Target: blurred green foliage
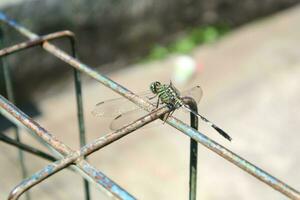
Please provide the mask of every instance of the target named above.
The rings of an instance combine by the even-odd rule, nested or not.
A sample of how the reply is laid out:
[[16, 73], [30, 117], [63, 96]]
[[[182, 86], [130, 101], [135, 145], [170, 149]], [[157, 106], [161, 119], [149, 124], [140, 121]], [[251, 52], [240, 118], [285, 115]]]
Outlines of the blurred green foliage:
[[215, 26], [209, 26], [193, 28], [187, 31], [184, 36], [179, 38], [173, 42], [167, 45], [165, 45], [155, 44], [148, 55], [145, 59], [144, 61], [148, 61], [160, 59], [164, 58], [168, 55], [172, 53], [177, 53], [184, 54], [188, 53], [196, 47], [202, 44], [205, 44], [214, 42], [224, 35], [230, 30], [228, 26], [222, 25], [217, 25]]

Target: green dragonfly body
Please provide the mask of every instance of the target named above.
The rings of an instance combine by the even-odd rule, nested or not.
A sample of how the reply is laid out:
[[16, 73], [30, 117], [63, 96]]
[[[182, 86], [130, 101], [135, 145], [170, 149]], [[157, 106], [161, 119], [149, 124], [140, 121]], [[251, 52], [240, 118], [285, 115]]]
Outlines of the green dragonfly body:
[[217, 132], [230, 141], [231, 141], [232, 138], [226, 133], [221, 129], [204, 117], [198, 113], [192, 110], [185, 104], [180, 95], [180, 93], [173, 85], [171, 81], [169, 85], [165, 84], [161, 84], [160, 82], [156, 81], [152, 83], [151, 82], [150, 89], [155, 96], [158, 96], [158, 99], [156, 107], [158, 107], [160, 103], [164, 104], [169, 107], [172, 111], [166, 115], [164, 121], [170, 116], [172, 115], [175, 110], [181, 107], [187, 110], [197, 116], [206, 123], [217, 131]]
[[[177, 109], [182, 108], [187, 111], [192, 113], [197, 116], [208, 125], [215, 129], [217, 132], [230, 141], [232, 138], [221, 129], [204, 117], [197, 112], [190, 109], [188, 105], [183, 100], [186, 96], [194, 99], [197, 104], [202, 96], [202, 90], [200, 86], [196, 86], [187, 91], [179, 92], [172, 83], [168, 84], [163, 84], [157, 81], [150, 84], [150, 92], [145, 93], [143, 97], [150, 102], [155, 106], [155, 99], [157, 108], [162, 105], [168, 107], [171, 111], [163, 117], [165, 122]], [[96, 106], [92, 113], [96, 116], [111, 116], [115, 117], [111, 123], [111, 129], [116, 130], [121, 127], [132, 122], [132, 120], [137, 119], [143, 115], [139, 114], [146, 112], [141, 109], [136, 107], [135, 105], [123, 98], [117, 98], [105, 101], [99, 102]], [[154, 98], [157, 97], [157, 100]]]
[[156, 81], [157, 82], [153, 82], [150, 86], [150, 90], [151, 90], [153, 94], [157, 95], [158, 97], [157, 108], [161, 100], [161, 103], [166, 105], [173, 109], [175, 109], [179, 108], [184, 105], [184, 103], [180, 97], [180, 94], [178, 90], [170, 83], [169, 85], [165, 84], [161, 84], [160, 82]]

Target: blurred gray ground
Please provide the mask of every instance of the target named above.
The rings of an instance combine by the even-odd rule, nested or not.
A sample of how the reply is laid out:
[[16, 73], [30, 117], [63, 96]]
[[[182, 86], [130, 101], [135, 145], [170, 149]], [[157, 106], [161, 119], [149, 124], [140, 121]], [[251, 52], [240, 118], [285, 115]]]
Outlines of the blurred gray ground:
[[[200, 112], [230, 133], [233, 139], [230, 144], [212, 130], [201, 124], [200, 130], [207, 135], [238, 154], [299, 190], [300, 186], [300, 175], [299, 171], [300, 159], [299, 131], [300, 113], [300, 36], [300, 6], [240, 28], [216, 43], [198, 48], [191, 55], [205, 66], [203, 72], [197, 75], [186, 87], [201, 85], [204, 91], [204, 96], [199, 108]], [[166, 125], [161, 127], [139, 130], [89, 157], [92, 164], [140, 199], [188, 199], [188, 160], [189, 138], [176, 130]], [[282, 200], [286, 198], [241, 170], [200, 145], [199, 150], [198, 199], [216, 200], [249, 199], [262, 199]], [[78, 146], [73, 84], [69, 84], [58, 96], [49, 96], [38, 104], [44, 114], [37, 121], [73, 148]], [[134, 91], [141, 91], [147, 89], [150, 82], [154, 80], [168, 81], [173, 68], [173, 56], [167, 59], [149, 64], [133, 66], [108, 75], [114, 80]], [[69, 171], [64, 170], [31, 190], [35, 199], [83, 199], [81, 178]], [[101, 119], [93, 117], [90, 112], [97, 102], [118, 96], [99, 84], [86, 78], [84, 84], [85, 119], [87, 124], [88, 142], [107, 133], [109, 119]], [[17, 157], [17, 151], [4, 144], [0, 143], [1, 154], [0, 159], [0, 199], [5, 199], [8, 193], [20, 180], [20, 175]], [[31, 174], [45, 166], [46, 162], [26, 154], [27, 165]], [[92, 186], [93, 199], [109, 199]], [[41, 146], [24, 132], [22, 137], [26, 143]]]

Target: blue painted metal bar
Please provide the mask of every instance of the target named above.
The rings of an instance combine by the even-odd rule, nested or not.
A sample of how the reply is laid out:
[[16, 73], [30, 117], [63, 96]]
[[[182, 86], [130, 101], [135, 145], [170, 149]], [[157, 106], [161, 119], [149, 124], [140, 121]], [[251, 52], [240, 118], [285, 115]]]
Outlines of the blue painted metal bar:
[[[266, 172], [252, 164], [241, 157], [227, 149], [191, 127], [179, 120], [173, 117], [168, 117], [167, 123], [203, 145], [237, 166], [260, 180], [268, 185], [274, 189], [280, 192], [284, 195], [292, 199], [299, 200], [300, 198], [300, 193], [296, 190], [278, 179], [272, 176]], [[100, 74], [87, 65], [72, 57], [60, 49], [53, 45], [47, 42], [43, 43], [43, 48], [47, 51], [79, 70], [103, 84], [131, 101], [142, 108], [150, 112], [154, 109], [152, 104], [139, 97], [124, 87], [118, 84], [112, 80], [107, 77]], [[0, 12], [0, 19], [16, 29], [17, 30], [24, 35], [30, 38], [35, 38], [36, 34], [32, 33], [27, 29], [18, 24], [14, 21], [10, 20], [6, 15]]]

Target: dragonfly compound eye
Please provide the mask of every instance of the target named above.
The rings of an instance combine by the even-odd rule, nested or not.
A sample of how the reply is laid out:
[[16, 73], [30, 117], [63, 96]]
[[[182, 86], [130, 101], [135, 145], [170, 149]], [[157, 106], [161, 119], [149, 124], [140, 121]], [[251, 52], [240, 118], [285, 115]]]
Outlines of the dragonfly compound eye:
[[155, 95], [157, 92], [157, 87], [161, 85], [161, 83], [157, 81], [152, 83], [151, 82], [150, 89]]

